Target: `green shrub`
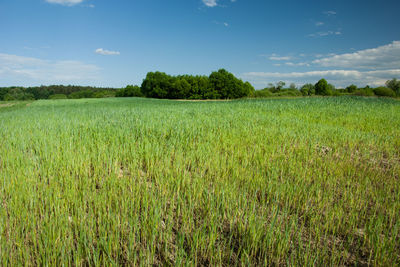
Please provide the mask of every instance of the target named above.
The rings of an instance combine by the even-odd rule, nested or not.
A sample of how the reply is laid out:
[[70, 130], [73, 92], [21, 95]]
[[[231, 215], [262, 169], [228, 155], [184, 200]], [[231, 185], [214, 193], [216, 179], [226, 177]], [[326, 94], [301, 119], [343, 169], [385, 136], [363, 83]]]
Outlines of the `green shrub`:
[[75, 92], [70, 94], [68, 97], [68, 98], [72, 99], [89, 98], [93, 98], [94, 96], [94, 92], [89, 90], [83, 90], [81, 91]]
[[373, 96], [375, 95], [373, 89], [369, 88], [362, 88], [360, 89], [355, 91], [354, 94], [354, 95], [361, 96]]
[[300, 90], [294, 89], [283, 89], [273, 94], [273, 96], [302, 96], [302, 92], [298, 91]]
[[104, 91], [100, 91], [93, 93], [93, 97], [96, 98], [100, 98], [115, 97], [116, 93], [112, 91], [102, 90]]
[[351, 85], [346, 88], [346, 90], [347, 92], [352, 93], [356, 91], [357, 90], [357, 86], [353, 84]]
[[254, 93], [254, 97], [259, 98], [269, 97], [273, 96], [273, 93], [269, 92], [271, 91], [267, 89], [263, 89], [261, 90], [256, 90]]
[[390, 97], [394, 97], [396, 96], [395, 92], [391, 89], [386, 87], [380, 87], [373, 89], [374, 94], [378, 96]]
[[332, 96], [340, 96], [341, 94], [339, 90], [332, 90], [331, 93]]

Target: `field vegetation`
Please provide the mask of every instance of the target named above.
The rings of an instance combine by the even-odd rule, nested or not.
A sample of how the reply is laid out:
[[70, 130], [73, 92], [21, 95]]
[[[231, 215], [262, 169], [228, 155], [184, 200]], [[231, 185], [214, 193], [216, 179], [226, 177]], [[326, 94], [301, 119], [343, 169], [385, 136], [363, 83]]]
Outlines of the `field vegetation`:
[[86, 99], [74, 100], [44, 100], [0, 105], [0, 266], [11, 266], [198, 265], [301, 265], [369, 265], [392, 266], [400, 264], [400, 101], [387, 98], [338, 97], [194, 102], [132, 98]]

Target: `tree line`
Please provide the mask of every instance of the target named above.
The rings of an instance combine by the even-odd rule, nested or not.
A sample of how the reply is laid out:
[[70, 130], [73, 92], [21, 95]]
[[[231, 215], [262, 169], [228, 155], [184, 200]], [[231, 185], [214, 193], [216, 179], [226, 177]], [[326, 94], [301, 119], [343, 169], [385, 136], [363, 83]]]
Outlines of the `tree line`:
[[293, 84], [286, 88], [286, 83], [281, 81], [275, 84], [270, 84], [265, 88], [261, 90], [255, 90], [253, 86], [248, 82], [243, 81], [224, 69], [213, 72], [208, 76], [196, 75], [179, 75], [175, 76], [169, 75], [163, 72], [149, 72], [140, 86], [134, 85], [129, 85], [123, 89], [90, 87], [90, 86], [57, 85], [33, 87], [0, 87], [0, 101], [21, 100], [56, 99], [66, 99], [116, 97], [143, 97], [173, 99], [234, 99], [246, 97], [251, 97], [256, 98], [263, 97], [286, 96], [309, 96], [316, 95], [329, 96], [348, 95], [371, 96], [400, 97], [400, 80], [394, 79], [386, 81], [386, 86], [372, 88], [368, 86], [359, 88], [355, 85], [337, 89], [334, 85], [330, 84], [324, 79], [319, 80], [316, 84], [308, 83], [298, 88]]
[[111, 88], [101, 88], [88, 86], [60, 85], [51, 85], [49, 86], [27, 87], [0, 87], [0, 101], [25, 100], [53, 99], [63, 99], [94, 98], [113, 97], [116, 95], [117, 89]]
[[360, 88], [353, 84], [348, 86], [345, 88], [335, 88], [335, 86], [329, 83], [325, 79], [321, 79], [315, 84], [308, 83], [303, 85], [298, 89], [295, 84], [291, 84], [289, 88], [285, 88], [286, 83], [281, 81], [276, 84], [269, 84], [269, 86], [261, 90], [255, 91], [253, 97], [262, 97], [285, 96], [310, 96], [314, 95], [329, 96], [350, 95], [369, 96], [400, 97], [400, 80], [394, 79], [387, 81], [384, 86], [373, 88], [368, 86]]

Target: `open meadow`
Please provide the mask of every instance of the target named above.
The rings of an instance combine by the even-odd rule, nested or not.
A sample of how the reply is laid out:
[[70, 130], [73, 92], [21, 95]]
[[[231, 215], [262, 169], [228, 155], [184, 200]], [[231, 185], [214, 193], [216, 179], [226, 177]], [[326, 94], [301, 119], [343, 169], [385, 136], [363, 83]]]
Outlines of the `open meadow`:
[[132, 98], [61, 100], [43, 100], [32, 102], [0, 102], [0, 266], [10, 266], [201, 265], [366, 265], [391, 266], [400, 264], [400, 101], [386, 98], [340, 97], [312, 97], [306, 98], [194, 102]]

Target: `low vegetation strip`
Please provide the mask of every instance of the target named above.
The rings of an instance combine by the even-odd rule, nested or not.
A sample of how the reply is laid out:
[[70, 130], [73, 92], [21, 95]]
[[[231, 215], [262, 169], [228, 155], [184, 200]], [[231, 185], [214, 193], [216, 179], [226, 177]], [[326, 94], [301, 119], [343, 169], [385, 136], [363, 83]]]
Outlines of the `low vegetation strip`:
[[0, 104], [0, 108], [5, 107], [10, 107], [14, 105], [13, 103], [3, 103], [5, 104]]
[[37, 101], [25, 108], [0, 113], [0, 266], [26, 266], [183, 265], [292, 265], [296, 266], [319, 265], [370, 265], [393, 266], [400, 264], [400, 176], [400, 102], [386, 98], [338, 97], [312, 98], [241, 100], [221, 102], [186, 102], [140, 98], [125, 98]]

